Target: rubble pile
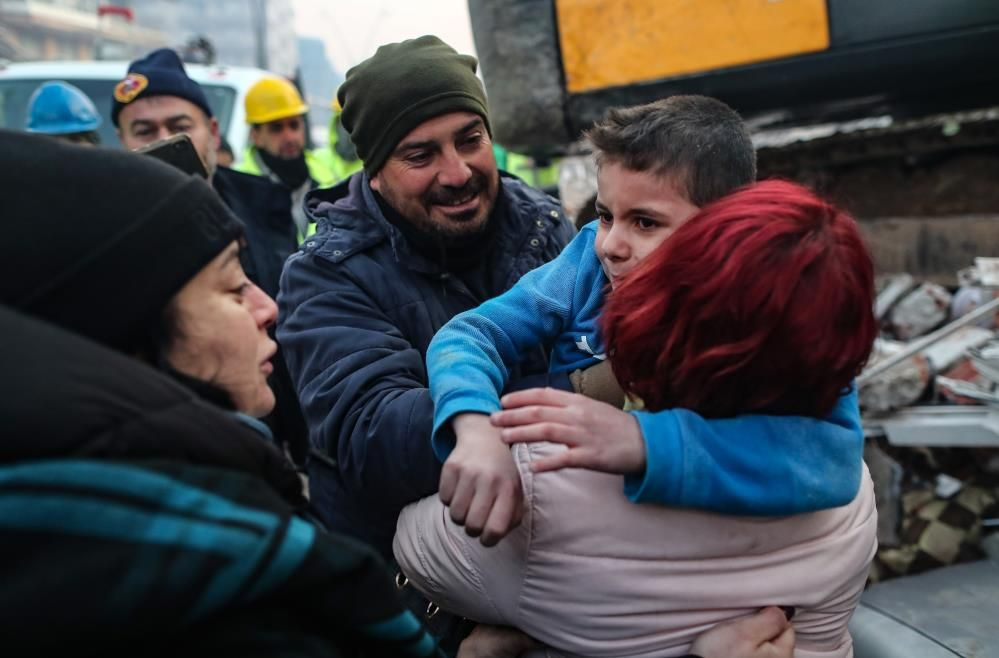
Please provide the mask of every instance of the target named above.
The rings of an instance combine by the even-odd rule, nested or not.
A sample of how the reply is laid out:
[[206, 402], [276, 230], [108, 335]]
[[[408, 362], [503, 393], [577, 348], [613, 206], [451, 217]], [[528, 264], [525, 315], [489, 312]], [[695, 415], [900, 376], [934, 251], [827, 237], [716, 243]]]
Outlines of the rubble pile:
[[880, 277], [875, 312], [883, 327], [869, 363], [856, 381], [867, 440], [864, 454], [875, 484], [879, 513], [879, 551], [871, 571], [872, 582], [987, 556], [999, 560], [999, 258], [977, 258], [974, 266], [959, 273], [960, 288], [953, 291], [931, 282], [919, 282], [907, 273]]

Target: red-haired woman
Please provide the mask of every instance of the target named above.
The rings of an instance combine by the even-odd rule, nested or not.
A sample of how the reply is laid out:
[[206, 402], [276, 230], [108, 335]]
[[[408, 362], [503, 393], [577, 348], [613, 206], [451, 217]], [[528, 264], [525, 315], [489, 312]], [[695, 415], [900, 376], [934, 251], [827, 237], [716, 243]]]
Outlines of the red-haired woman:
[[[606, 415], [625, 413], [591, 400], [595, 407], [563, 405], [562, 426], [586, 430], [569, 436], [551, 432], [552, 422], [527, 423], [514, 450], [528, 506], [522, 524], [495, 547], [485, 548], [451, 520], [438, 498], [426, 499], [402, 513], [394, 549], [405, 574], [441, 606], [481, 621], [515, 626], [552, 648], [576, 656], [658, 656], [683, 654], [699, 631], [770, 604], [795, 606], [796, 656], [846, 657], [853, 652], [846, 626], [858, 601], [876, 545], [876, 514], [871, 483], [865, 471], [857, 498], [843, 507], [785, 517], [738, 517], [630, 503], [612, 460], [594, 470], [569, 469], [543, 474], [532, 473], [531, 462], [566, 452], [565, 445], [538, 440], [554, 438], [590, 454], [613, 454], [616, 436], [592, 431]], [[803, 188], [786, 182], [765, 182], [746, 188], [708, 206], [682, 226], [615, 287], [604, 310], [603, 327], [612, 367], [625, 389], [652, 411], [680, 406], [708, 417], [733, 417], [747, 413], [820, 417], [828, 413], [866, 360], [876, 328], [872, 313], [873, 267], [853, 219]], [[787, 448], [806, 452], [816, 436], [788, 433]], [[551, 391], [554, 406], [577, 396]], [[513, 410], [530, 417], [531, 408]]]
[[872, 313], [873, 265], [853, 219], [800, 186], [781, 181], [766, 181], [727, 197], [702, 212], [638, 267], [626, 283], [612, 293], [603, 311], [602, 326], [608, 345], [612, 345], [611, 364], [620, 383], [650, 409], [680, 407], [695, 410], [705, 417], [726, 417], [757, 412], [779, 415], [826, 416], [866, 360], [877, 330]]

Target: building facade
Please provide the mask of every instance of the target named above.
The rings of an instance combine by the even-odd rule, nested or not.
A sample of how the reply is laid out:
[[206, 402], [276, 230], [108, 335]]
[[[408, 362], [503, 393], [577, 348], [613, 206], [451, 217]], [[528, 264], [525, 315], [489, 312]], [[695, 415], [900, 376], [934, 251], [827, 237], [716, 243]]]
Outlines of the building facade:
[[98, 0], [0, 0], [0, 58], [17, 61], [56, 60], [128, 59], [170, 42], [165, 31], [129, 19], [128, 12], [98, 14]]

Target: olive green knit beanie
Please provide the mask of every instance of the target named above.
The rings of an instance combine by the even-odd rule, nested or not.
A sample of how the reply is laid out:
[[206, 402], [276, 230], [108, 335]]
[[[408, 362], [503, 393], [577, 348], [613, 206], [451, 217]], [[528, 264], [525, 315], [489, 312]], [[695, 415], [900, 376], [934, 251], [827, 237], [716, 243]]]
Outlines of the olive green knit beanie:
[[378, 172], [400, 141], [412, 130], [425, 121], [447, 113], [465, 111], [481, 115], [489, 131], [487, 104], [484, 88], [475, 74], [477, 62], [474, 57], [460, 54], [436, 37], [428, 35], [417, 38], [381, 46], [372, 57], [350, 69], [337, 95], [342, 111], [341, 122], [348, 132], [367, 173], [372, 176]]

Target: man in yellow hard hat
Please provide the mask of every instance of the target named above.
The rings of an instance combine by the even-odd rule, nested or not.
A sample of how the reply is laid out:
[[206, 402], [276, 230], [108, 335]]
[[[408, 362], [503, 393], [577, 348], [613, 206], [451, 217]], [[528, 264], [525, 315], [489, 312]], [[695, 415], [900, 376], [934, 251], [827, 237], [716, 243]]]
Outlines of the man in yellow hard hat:
[[284, 78], [268, 77], [260, 80], [249, 89], [245, 98], [246, 121], [251, 125], [250, 137], [252, 144], [248, 146], [237, 170], [260, 176], [265, 176], [287, 187], [291, 195], [293, 216], [301, 237], [312, 233], [301, 204], [305, 194], [314, 187], [326, 187], [335, 183], [335, 178], [327, 165], [306, 148], [306, 128], [305, 117], [308, 107], [293, 84]]

